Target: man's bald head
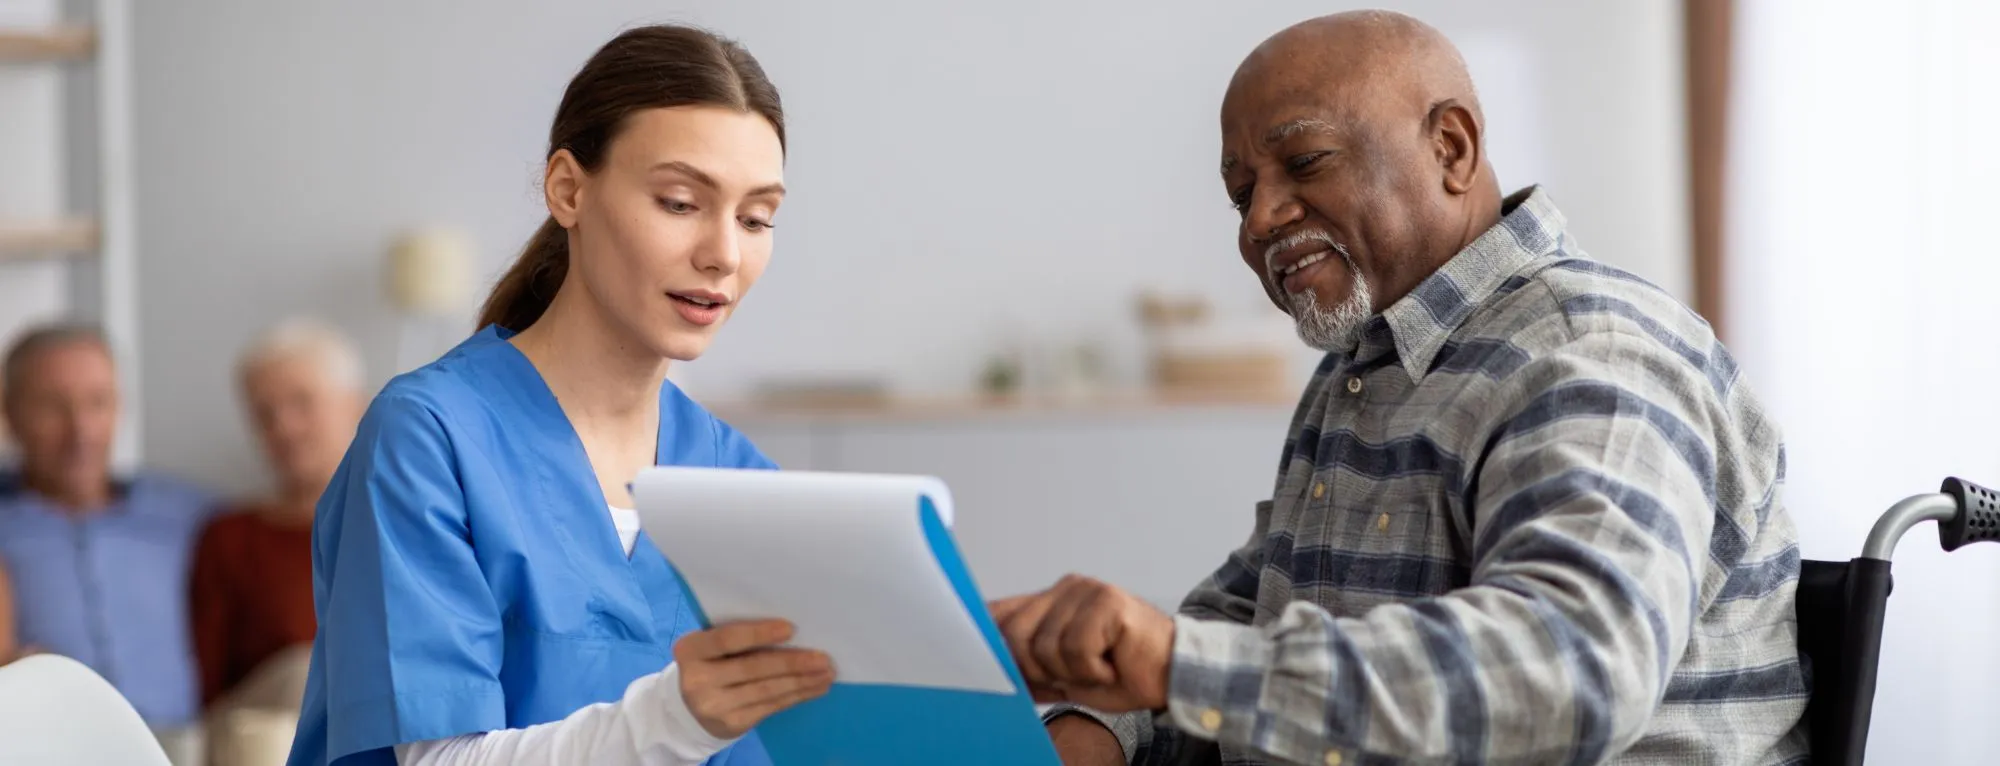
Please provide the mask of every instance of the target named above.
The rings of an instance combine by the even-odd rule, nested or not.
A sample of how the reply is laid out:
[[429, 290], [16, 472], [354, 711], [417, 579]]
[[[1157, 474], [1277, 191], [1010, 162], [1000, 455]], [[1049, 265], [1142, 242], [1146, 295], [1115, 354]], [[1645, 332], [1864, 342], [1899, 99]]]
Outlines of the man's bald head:
[[1422, 116], [1438, 103], [1453, 99], [1478, 114], [1477, 97], [1467, 68], [1457, 48], [1435, 28], [1404, 14], [1380, 10], [1362, 10], [1325, 16], [1301, 22], [1268, 38], [1241, 63], [1229, 87], [1232, 94], [1248, 79], [1280, 78], [1297, 81], [1298, 88], [1336, 90], [1362, 108], [1389, 108]]
[[[1262, 278], [1275, 303], [1294, 314], [1309, 344], [1332, 350], [1351, 348], [1362, 320], [1397, 301], [1499, 219], [1499, 191], [1483, 148], [1484, 123], [1471, 79], [1460, 53], [1439, 31], [1411, 17], [1387, 11], [1357, 11], [1310, 19], [1277, 33], [1254, 49], [1234, 73], [1222, 106], [1222, 175], [1232, 199], [1244, 219], [1238, 242], [1245, 260]], [[1339, 256], [1287, 276], [1291, 267], [1327, 250]]]

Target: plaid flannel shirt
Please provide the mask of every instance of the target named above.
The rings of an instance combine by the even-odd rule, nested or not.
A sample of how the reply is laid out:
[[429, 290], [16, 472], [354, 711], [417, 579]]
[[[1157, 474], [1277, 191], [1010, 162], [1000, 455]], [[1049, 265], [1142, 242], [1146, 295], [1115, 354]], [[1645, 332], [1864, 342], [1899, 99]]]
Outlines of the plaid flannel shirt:
[[1784, 764], [1804, 762], [1806, 681], [1796, 647], [1794, 594], [1800, 560], [1793, 526], [1779, 499], [1784, 467], [1781, 438], [1704, 320], [1645, 281], [1588, 259], [1565, 232], [1563, 217], [1543, 192], [1531, 188], [1508, 199], [1504, 220], [1366, 326], [1357, 351], [1328, 355], [1301, 398], [1271, 501], [1259, 504], [1249, 540], [1188, 596], [1177, 618], [1168, 709], [1159, 715], [1096, 716], [1118, 733], [1132, 763]]

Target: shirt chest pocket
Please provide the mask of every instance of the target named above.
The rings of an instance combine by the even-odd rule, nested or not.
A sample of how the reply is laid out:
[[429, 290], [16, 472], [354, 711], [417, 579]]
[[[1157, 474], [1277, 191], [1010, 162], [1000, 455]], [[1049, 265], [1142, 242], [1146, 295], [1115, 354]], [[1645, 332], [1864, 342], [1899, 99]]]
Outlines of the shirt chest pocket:
[[1291, 504], [1293, 511], [1275, 516], [1270, 540], [1285, 547], [1283, 564], [1297, 590], [1334, 602], [1365, 596], [1397, 599], [1431, 595], [1465, 584], [1467, 567], [1453, 544], [1457, 537], [1452, 530], [1453, 503], [1442, 479], [1430, 476], [1407, 477], [1394, 481], [1381, 481], [1329, 466], [1309, 475]]
[[537, 599], [547, 603], [542, 631], [576, 639], [597, 639], [630, 642], [654, 643], [662, 621], [670, 625], [675, 617], [670, 614], [656, 616], [636, 573], [634, 563], [594, 549], [592, 543], [599, 542], [562, 529], [552, 531], [568, 566], [544, 566], [538, 573], [539, 584], [553, 597]]
[[1330, 466], [1315, 470], [1302, 487], [1297, 502], [1298, 511], [1292, 525], [1301, 544], [1349, 551], [1378, 549], [1386, 544], [1385, 534], [1392, 526], [1383, 522], [1393, 519], [1394, 511], [1383, 499], [1380, 485]]
[[493, 513], [476, 515], [470, 528], [494, 599], [511, 631], [521, 631], [568, 640], [654, 643], [655, 631], [653, 616], [631, 567], [619, 548], [607, 509], [592, 517], [575, 501], [552, 493], [541, 493], [534, 503], [510, 504]]

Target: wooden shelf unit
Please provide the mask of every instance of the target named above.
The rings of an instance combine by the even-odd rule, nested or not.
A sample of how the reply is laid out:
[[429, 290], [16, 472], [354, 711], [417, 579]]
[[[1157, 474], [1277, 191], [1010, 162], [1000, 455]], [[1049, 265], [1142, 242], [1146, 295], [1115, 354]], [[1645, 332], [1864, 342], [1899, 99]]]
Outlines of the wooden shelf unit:
[[[55, 187], [38, 190], [40, 182], [25, 178], [8, 184], [8, 194], [42, 199], [38, 205], [0, 210], [0, 282], [23, 286], [22, 295], [38, 303], [26, 312], [19, 306], [2, 306], [0, 336], [50, 312], [101, 325], [117, 357], [122, 389], [135, 393], [144, 390], [136, 355], [140, 344], [134, 215], [132, 109], [132, 20], [135, 0], [68, 0], [64, 2], [30, 3], [0, 22], [0, 72], [53, 87], [10, 88], [0, 96], [0, 120], [48, 121], [54, 129], [25, 132], [49, 137], [0, 147], [0, 181], [16, 181], [6, 174], [18, 153], [52, 153], [62, 161], [61, 179]], [[140, 466], [143, 420], [136, 394], [122, 409], [112, 457], [118, 471]], [[67, 189], [94, 189], [93, 201], [73, 200]], [[75, 152], [88, 148], [93, 159], [81, 163]], [[68, 272], [58, 280], [44, 277], [57, 270]]]
[[96, 55], [97, 37], [93, 27], [81, 25], [59, 25], [50, 28], [36, 30], [0, 28], [0, 63], [51, 62], [74, 62], [90, 60]]
[[98, 248], [101, 239], [97, 222], [87, 218], [68, 218], [48, 221], [0, 221], [0, 261], [29, 259], [90, 253]]
[[[65, 218], [50, 220], [0, 220], [0, 261], [35, 259], [82, 254], [97, 250], [101, 241], [100, 228], [96, 221], [83, 218]], [[65, 63], [91, 61], [97, 52], [97, 34], [93, 26], [77, 24], [60, 24], [40, 29], [0, 28], [0, 64]]]
[[1296, 406], [1298, 394], [1296, 390], [1162, 389], [1104, 391], [1076, 396], [1046, 395], [985, 396], [977, 394], [927, 397], [892, 396], [876, 402], [799, 403], [750, 400], [721, 401], [705, 405], [717, 415], [730, 422], [802, 422], [891, 423], [1055, 415], [1081, 417], [1159, 413], [1222, 408], [1283, 408]]

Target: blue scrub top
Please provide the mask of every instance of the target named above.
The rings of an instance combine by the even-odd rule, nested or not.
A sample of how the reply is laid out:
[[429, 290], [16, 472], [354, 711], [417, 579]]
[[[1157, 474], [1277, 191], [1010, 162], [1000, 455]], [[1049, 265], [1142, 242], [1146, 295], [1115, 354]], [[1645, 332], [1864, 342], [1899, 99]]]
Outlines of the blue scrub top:
[[[394, 745], [556, 721], [589, 704], [618, 700], [632, 681], [670, 665], [673, 640], [699, 626], [663, 554], [643, 535], [627, 559], [583, 446], [536, 369], [496, 328], [488, 327], [433, 363], [392, 380], [372, 403], [338, 472], [318, 505], [314, 534], [314, 590], [319, 623], [299, 726], [289, 762], [294, 766], [394, 764]], [[776, 468], [755, 447], [668, 382], [660, 391], [659, 465]], [[765, 766], [770, 762], [754, 733], [707, 762], [719, 766]]]

